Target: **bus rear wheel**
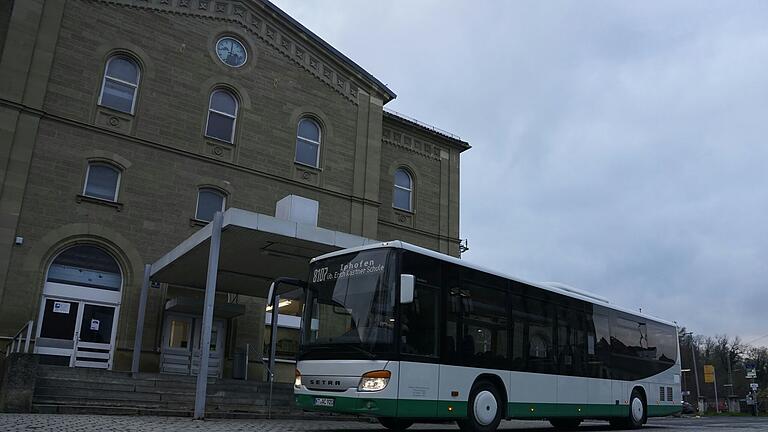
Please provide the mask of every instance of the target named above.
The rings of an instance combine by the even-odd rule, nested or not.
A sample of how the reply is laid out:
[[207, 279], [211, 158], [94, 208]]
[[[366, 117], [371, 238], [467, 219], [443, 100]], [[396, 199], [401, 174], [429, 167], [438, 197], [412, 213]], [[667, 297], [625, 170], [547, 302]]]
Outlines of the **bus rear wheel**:
[[574, 419], [563, 418], [559, 419], [551, 419], [549, 420], [552, 426], [557, 430], [574, 430], [579, 426], [582, 421], [581, 419]]
[[647, 406], [641, 393], [636, 389], [634, 389], [631, 394], [629, 408], [631, 409], [628, 417], [621, 419], [614, 419], [610, 421], [610, 425], [614, 428], [621, 429], [640, 429], [645, 422], [647, 417], [646, 408]]
[[392, 431], [404, 431], [413, 425], [413, 421], [391, 418], [379, 418], [378, 420], [381, 425], [388, 429]]
[[478, 382], [474, 385], [470, 394], [468, 406], [468, 419], [456, 421], [462, 432], [492, 432], [496, 431], [501, 420], [502, 412], [502, 400], [499, 395], [498, 389], [490, 382], [484, 380]]

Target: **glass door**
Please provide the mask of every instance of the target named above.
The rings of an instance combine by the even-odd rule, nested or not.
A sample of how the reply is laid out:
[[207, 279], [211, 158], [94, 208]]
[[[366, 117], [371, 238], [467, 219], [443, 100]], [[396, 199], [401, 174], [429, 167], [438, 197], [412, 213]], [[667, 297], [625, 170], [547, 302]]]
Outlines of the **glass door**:
[[[209, 353], [208, 376], [220, 376], [223, 362], [223, 345], [224, 329], [225, 325], [223, 320], [214, 320], [212, 324], [210, 344], [209, 347]], [[195, 344], [192, 356], [192, 374], [196, 376], [199, 372], [201, 348], [202, 322], [202, 318], [195, 318]]]
[[165, 319], [163, 343], [161, 351], [161, 372], [167, 373], [186, 374], [190, 374], [191, 359], [192, 353], [192, 330], [194, 321], [192, 317], [168, 314]]
[[35, 345], [35, 352], [42, 355], [47, 362], [64, 366], [70, 366], [74, 347], [74, 341], [80, 307], [80, 302], [48, 298], [43, 298], [38, 327], [38, 333]]
[[74, 366], [78, 367], [111, 368], [114, 336], [114, 322], [117, 309], [113, 306], [106, 306], [81, 302], [78, 330], [75, 337], [75, 352], [73, 358]]

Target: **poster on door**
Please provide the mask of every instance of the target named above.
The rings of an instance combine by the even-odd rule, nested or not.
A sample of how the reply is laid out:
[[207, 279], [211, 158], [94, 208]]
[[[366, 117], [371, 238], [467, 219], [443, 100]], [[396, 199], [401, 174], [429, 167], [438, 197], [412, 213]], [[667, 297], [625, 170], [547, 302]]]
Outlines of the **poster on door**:
[[90, 326], [90, 330], [94, 331], [98, 331], [100, 326], [100, 320], [95, 319], [91, 319]]
[[69, 314], [70, 310], [70, 304], [65, 302], [54, 302], [52, 311], [55, 313]]

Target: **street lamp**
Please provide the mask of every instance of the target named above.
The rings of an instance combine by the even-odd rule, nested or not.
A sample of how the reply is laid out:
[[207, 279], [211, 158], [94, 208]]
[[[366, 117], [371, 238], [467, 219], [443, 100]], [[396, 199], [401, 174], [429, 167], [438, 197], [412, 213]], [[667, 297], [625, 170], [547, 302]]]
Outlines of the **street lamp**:
[[700, 401], [701, 397], [700, 393], [699, 384], [698, 374], [696, 362], [696, 358], [693, 341], [693, 332], [687, 332], [682, 334], [684, 336], [689, 336], [690, 340], [692, 360], [693, 364], [693, 370], [695, 375], [695, 379], [697, 395], [697, 405], [701, 405]]

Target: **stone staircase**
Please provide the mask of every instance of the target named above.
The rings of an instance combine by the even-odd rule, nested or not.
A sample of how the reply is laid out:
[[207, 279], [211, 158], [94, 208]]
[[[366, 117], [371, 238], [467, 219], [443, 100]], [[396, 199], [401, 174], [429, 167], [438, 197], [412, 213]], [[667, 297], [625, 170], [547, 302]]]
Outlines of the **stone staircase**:
[[[33, 412], [42, 413], [155, 415], [192, 416], [194, 408], [196, 377], [149, 373], [141, 373], [134, 377], [131, 373], [93, 369], [40, 365], [37, 374], [33, 399]], [[209, 378], [207, 388], [206, 417], [247, 418], [263, 418], [267, 416], [269, 384], [261, 382]], [[275, 418], [300, 416], [302, 412], [294, 406], [293, 390], [290, 384], [274, 383], [271, 414]]]

